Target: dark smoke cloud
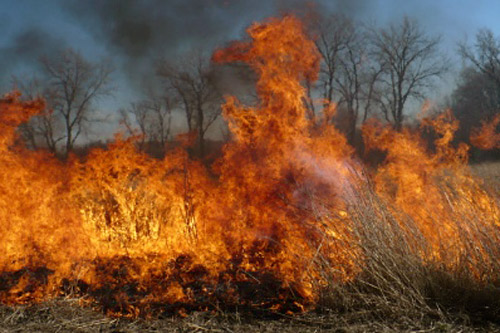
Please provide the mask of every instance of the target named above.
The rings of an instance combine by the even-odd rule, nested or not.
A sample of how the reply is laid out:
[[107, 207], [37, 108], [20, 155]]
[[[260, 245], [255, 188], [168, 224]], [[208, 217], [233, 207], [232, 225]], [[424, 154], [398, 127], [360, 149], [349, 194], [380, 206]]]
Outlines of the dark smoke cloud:
[[[361, 22], [383, 16], [396, 16], [400, 18], [403, 13], [398, 6], [389, 6], [380, 9], [380, 2], [371, 0], [225, 0], [55, 0], [44, 2], [33, 0], [25, 0], [25, 7], [44, 11], [29, 26], [15, 35], [1, 51], [0, 63], [3, 73], [3, 81], [18, 66], [34, 65], [42, 54], [50, 56], [62, 48], [69, 45], [80, 51], [84, 48], [106, 50], [117, 70], [116, 77], [120, 79], [117, 85], [122, 89], [137, 91], [145, 84], [154, 84], [155, 76], [155, 61], [164, 57], [171, 61], [182, 59], [189, 50], [203, 50], [205, 54], [210, 54], [216, 46], [220, 47], [230, 40], [239, 39], [248, 25], [265, 18], [291, 12], [307, 18], [314, 19], [314, 13], [341, 13]], [[77, 41], [65, 31], [57, 31], [47, 26], [47, 20], [60, 20], [77, 27], [77, 29], [91, 38], [95, 44], [75, 45]], [[404, 8], [420, 18], [430, 15], [419, 15], [423, 10], [423, 6], [405, 4]], [[65, 45], [62, 38], [67, 41]]]
[[310, 7], [320, 7], [328, 10], [337, 11], [353, 17], [362, 15], [370, 9], [369, 5], [373, 1], [363, 0], [307, 1], [299, 0], [254, 1], [240, 0], [89, 0], [85, 1], [71, 0], [61, 2], [73, 17], [92, 32], [94, 36], [115, 51], [132, 58], [140, 58], [149, 56], [160, 50], [169, 53], [194, 45], [201, 47], [213, 46], [213, 42], [219, 42], [230, 36], [236, 38], [235, 34], [243, 30], [249, 23], [267, 16], [290, 11], [302, 11]]
[[[155, 74], [156, 61], [163, 57], [172, 62], [183, 59], [192, 50], [209, 54], [217, 47], [223, 47], [229, 41], [241, 38], [246, 27], [255, 21], [260, 21], [268, 17], [291, 13], [312, 21], [316, 15], [343, 14], [362, 24], [376, 23], [382, 26], [401, 19], [405, 14], [416, 18], [429, 33], [441, 32], [447, 36], [454, 35], [456, 40], [475, 21], [467, 14], [474, 11], [475, 5], [470, 5], [457, 16], [439, 1], [431, 0], [403, 2], [396, 0], [186, 0], [2, 0], [0, 6], [0, 29], [5, 32], [12, 28], [10, 33], [4, 33], [3, 43], [0, 47], [0, 65], [1, 71], [0, 84], [2, 91], [8, 91], [11, 74], [25, 73], [29, 76], [35, 74], [39, 58], [44, 54], [51, 58], [62, 49], [69, 47], [82, 52], [89, 61], [96, 61], [105, 53], [113, 63], [116, 70], [113, 76], [116, 95], [106, 100], [104, 108], [111, 111], [128, 106], [130, 102], [143, 98], [145, 87], [161, 87]], [[225, 67], [219, 74], [225, 90], [245, 90], [249, 80], [237, 76], [241, 73]], [[448, 38], [446, 48], [454, 50], [457, 46]]]
[[[1, 50], [0, 63], [3, 72], [20, 64], [32, 64], [44, 53], [50, 54], [61, 47], [62, 40], [54, 36], [54, 31], [46, 32], [48, 20], [63, 19], [77, 25], [87, 34], [91, 35], [98, 47], [104, 47], [116, 63], [118, 69], [127, 74], [130, 82], [139, 82], [143, 72], [150, 76], [154, 74], [154, 61], [161, 57], [165, 57], [173, 59], [181, 57], [184, 52], [194, 48], [202, 49], [209, 53], [214, 47], [219, 46], [232, 39], [238, 39], [245, 29], [251, 22], [289, 12], [305, 15], [308, 11], [322, 13], [340, 13], [362, 22], [378, 18], [380, 23], [391, 17], [399, 19], [404, 13], [417, 17], [423, 25], [435, 30], [442, 30], [441, 20], [445, 15], [437, 14], [436, 5], [432, 5], [432, 1], [408, 2], [404, 6], [395, 0], [386, 1], [384, 7], [380, 7], [383, 2], [372, 0], [183, 0], [54, 0], [48, 1], [24, 0], [24, 8], [37, 12], [41, 11], [40, 15], [32, 14], [36, 19], [31, 25], [17, 35]], [[68, 39], [68, 44], [72, 44], [71, 36], [62, 31], [57, 31], [59, 35]], [[6, 20], [1, 16], [0, 29]], [[8, 16], [8, 10], [0, 14]]]
[[140, 82], [139, 76], [153, 75], [153, 62], [161, 57], [168, 57], [173, 58], [181, 56], [183, 52], [193, 48], [209, 50], [226, 40], [236, 38], [241, 31], [256, 17], [260, 17], [270, 10], [269, 4], [260, 9], [252, 1], [190, 0], [192, 1], [178, 0], [163, 1], [159, 0], [142, 1], [138, 0], [114, 0], [102, 1], [98, 0], [80, 1], [61, 1], [69, 15], [75, 18], [85, 29], [91, 33], [97, 42], [104, 44], [112, 56], [122, 61], [124, 69], [134, 81]]
[[157, 0], [142, 1], [138, 0], [96, 0], [82, 1], [72, 0], [62, 2], [70, 14], [89, 30], [91, 31], [96, 39], [105, 43], [112, 49], [127, 57], [138, 58], [148, 56], [159, 50], [170, 52], [192, 45], [207, 46], [239, 29], [243, 28], [251, 17], [259, 16], [258, 13], [269, 8], [269, 4], [260, 9], [252, 1], [192, 0], [171, 0], [167, 1]]
[[10, 76], [14, 70], [23, 67], [27, 70], [34, 71], [38, 65], [41, 57], [44, 56], [52, 57], [66, 47], [65, 41], [61, 38], [55, 37], [44, 30], [37, 27], [31, 27], [18, 33], [5, 46], [0, 49], [0, 56], [1, 80], [0, 84], [4, 87], [10, 85]]
[[105, 45], [112, 56], [121, 60], [123, 69], [128, 75], [131, 82], [142, 84], [144, 77], [154, 77], [153, 62], [161, 57], [173, 58], [182, 57], [183, 52], [195, 48], [211, 51], [215, 46], [220, 46], [229, 40], [238, 38], [250, 23], [269, 16], [292, 12], [302, 13], [313, 8], [319, 11], [337, 11], [354, 17], [366, 12], [371, 1], [365, 0], [306, 1], [302, 0], [251, 1], [245, 0], [89, 0], [85, 1], [73, 0], [60, 0], [66, 10], [85, 30], [90, 31], [98, 43]]

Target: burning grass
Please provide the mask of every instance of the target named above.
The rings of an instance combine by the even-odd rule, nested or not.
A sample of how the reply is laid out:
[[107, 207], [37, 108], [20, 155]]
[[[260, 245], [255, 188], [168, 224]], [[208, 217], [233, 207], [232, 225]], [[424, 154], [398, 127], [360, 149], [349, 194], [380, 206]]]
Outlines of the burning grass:
[[317, 78], [319, 57], [313, 42], [307, 39], [298, 20], [288, 17], [253, 25], [248, 31], [252, 41], [237, 43], [214, 54], [214, 61], [245, 61], [258, 73], [257, 91], [261, 102], [254, 106], [244, 106], [230, 96], [223, 108], [234, 139], [223, 148], [223, 155], [209, 170], [179, 147], [160, 161], [138, 151], [133, 138], [119, 138], [106, 149], [95, 149], [84, 159], [71, 157], [63, 163], [44, 153], [26, 150], [16, 141], [15, 128], [41, 110], [42, 101], [22, 102], [15, 93], [0, 100], [0, 223], [0, 250], [5, 254], [0, 260], [0, 300], [7, 305], [32, 304], [65, 297], [78, 298], [81, 305], [97, 309], [110, 317], [153, 318], [202, 312], [213, 314], [242, 313], [252, 316], [285, 316], [314, 311], [348, 319], [353, 323], [393, 321], [407, 327], [432, 327], [437, 322], [459, 321], [465, 325], [500, 321], [500, 206], [498, 192], [487, 186], [467, 166], [467, 145], [452, 145], [453, 134], [459, 126], [449, 112], [423, 121], [421, 129], [432, 129], [436, 136], [432, 152], [417, 130], [404, 129], [398, 132], [373, 121], [362, 129], [367, 148], [384, 151], [387, 159], [375, 170], [368, 172], [355, 157], [352, 148], [330, 122], [335, 108], [327, 109], [321, 118], [309, 119], [303, 82]]

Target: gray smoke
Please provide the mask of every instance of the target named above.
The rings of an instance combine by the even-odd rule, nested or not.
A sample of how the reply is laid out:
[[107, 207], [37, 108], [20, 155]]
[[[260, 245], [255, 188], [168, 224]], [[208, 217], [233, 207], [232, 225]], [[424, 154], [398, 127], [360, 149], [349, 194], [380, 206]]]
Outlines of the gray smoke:
[[102, 1], [98, 0], [80, 1], [61, 1], [69, 14], [87, 30], [91, 33], [97, 42], [106, 46], [112, 56], [118, 58], [122, 63], [123, 68], [131, 80], [141, 84], [142, 76], [150, 76], [154, 74], [154, 62], [161, 57], [175, 58], [181, 57], [184, 52], [194, 48], [199, 49], [210, 50], [226, 40], [237, 38], [239, 33], [263, 10], [256, 7], [254, 2], [245, 1], [195, 0], [188, 1], [182, 0], [172, 0], [168, 1], [154, 0], [147, 1], [135, 0], [114, 0]]
[[[161, 57], [173, 62], [182, 58], [191, 50], [204, 50], [207, 55], [217, 47], [223, 47], [228, 41], [242, 38], [246, 27], [253, 22], [290, 12], [314, 21], [315, 14], [340, 13], [364, 23], [377, 19], [382, 26], [392, 20], [399, 20], [405, 14], [416, 17], [422, 25], [430, 30], [444, 31], [443, 25], [452, 22], [442, 22], [445, 15], [439, 12], [431, 0], [402, 5], [398, 0], [387, 0], [381, 8], [382, 2], [369, 0], [224, 0], [55, 0], [48, 1], [24, 0], [24, 7], [35, 12], [34, 17], [23, 30], [13, 34], [1, 50], [0, 61], [3, 82], [8, 81], [11, 73], [20, 67], [26, 68], [26, 72], [35, 67], [40, 56], [44, 54], [48, 56], [67, 46], [94, 54], [96, 49], [104, 50], [116, 66], [119, 91], [139, 91], [144, 85], [155, 85], [155, 64]], [[86, 36], [85, 41], [91, 40], [92, 44], [78, 45], [80, 39], [64, 30], [57, 31], [47, 25], [48, 21], [64, 21]], [[17, 17], [11, 17], [9, 23], [2, 19], [0, 24], [11, 24]], [[6, 11], [0, 15], [10, 15], [6, 7]]]
[[[128, 85], [137, 86], [143, 85], [144, 80], [151, 80], [155, 72], [155, 62], [161, 58], [177, 59], [193, 49], [202, 49], [210, 53], [215, 47], [222, 46], [229, 41], [241, 38], [246, 27], [253, 22], [272, 16], [290, 12], [302, 15], [312, 10], [320, 12], [330, 11], [341, 12], [354, 18], [370, 11], [373, 2], [366, 0], [320, 0], [314, 1], [292, 0], [256, 1], [240, 0], [58, 0], [46, 4], [55, 8], [92, 37], [97, 45], [106, 49], [109, 55], [113, 59], [118, 70], [124, 74]], [[51, 56], [68, 45], [64, 40], [69, 37], [62, 31], [56, 35], [39, 21], [18, 33], [1, 49], [0, 62], [4, 82], [18, 65], [33, 69], [41, 55]], [[41, 3], [29, 0], [25, 5], [29, 8], [43, 8]], [[72, 45], [76, 50], [80, 47]]]
[[35, 71], [41, 57], [46, 56], [50, 57], [55, 55], [61, 50], [65, 48], [65, 41], [61, 38], [55, 37], [43, 30], [36, 27], [30, 27], [25, 30], [18, 33], [11, 40], [8, 44], [0, 49], [0, 56], [1, 80], [0, 85], [5, 89], [10, 89], [10, 77], [15, 69], [23, 68], [25, 73]]

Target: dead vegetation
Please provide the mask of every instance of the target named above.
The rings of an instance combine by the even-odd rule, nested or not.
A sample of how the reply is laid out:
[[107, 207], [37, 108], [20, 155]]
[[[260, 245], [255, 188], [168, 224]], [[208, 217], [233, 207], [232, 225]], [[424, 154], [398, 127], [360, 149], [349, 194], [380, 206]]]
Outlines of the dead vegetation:
[[8, 307], [0, 306], [0, 332], [133, 332], [320, 332], [324, 331], [343, 332], [500, 332], [500, 326], [489, 323], [481, 325], [473, 325], [465, 319], [452, 321], [436, 317], [430, 318], [420, 315], [413, 318], [408, 317], [377, 319], [370, 315], [368, 311], [354, 311], [341, 314], [328, 310], [291, 316], [274, 314], [270, 317], [249, 316], [237, 313], [222, 313], [194, 312], [183, 318], [179, 317], [160, 318], [153, 320], [118, 318], [111, 318], [89, 308], [81, 307], [77, 299], [60, 299], [36, 305]]
[[[352, 260], [363, 261], [363, 271], [356, 275], [356, 279], [340, 284], [335, 269], [325, 265], [323, 271], [329, 285], [321, 285], [320, 298], [314, 308], [302, 314], [287, 314], [261, 309], [250, 310], [246, 308], [227, 310], [223, 306], [207, 311], [180, 312], [172, 316], [165, 313], [152, 318], [131, 318], [106, 316], [99, 308], [82, 298], [64, 297], [39, 304], [8, 306], [0, 306], [0, 332], [157, 332], [315, 332], [323, 331], [352, 332], [408, 331], [417, 332], [500, 332], [500, 269], [498, 261], [498, 244], [488, 252], [479, 252], [484, 266], [477, 267], [478, 258], [474, 257], [475, 271], [470, 270], [471, 252], [465, 253], [460, 262], [455, 262], [451, 268], [442, 262], [423, 261], [422, 257], [428, 255], [428, 243], [419, 233], [411, 218], [407, 218], [403, 224], [394, 218], [391, 208], [372, 192], [368, 190], [349, 210], [355, 227], [356, 250], [351, 252]], [[486, 181], [499, 172], [496, 163], [473, 167], [478, 174], [485, 169]], [[318, 256], [315, 264], [321, 265], [327, 261]], [[478, 280], [478, 274], [481, 270], [489, 274]], [[496, 244], [482, 244], [485, 249]]]
[[[392, 324], [397, 325], [397, 330], [422, 330], [453, 331], [482, 330], [492, 331], [500, 329], [500, 278], [499, 247], [497, 242], [483, 239], [483, 243], [477, 244], [478, 238], [473, 233], [461, 232], [463, 251], [457, 261], [449, 262], [442, 256], [438, 262], [433, 257], [433, 250], [427, 240], [419, 232], [418, 227], [412, 219], [408, 217], [402, 222], [395, 219], [388, 206], [368, 190], [350, 210], [349, 215], [353, 217], [357, 242], [360, 250], [353, 252], [353, 260], [363, 263], [363, 269], [354, 280], [344, 284], [336, 283], [334, 278], [329, 279], [330, 284], [321, 294], [319, 309], [334, 312], [358, 323], [384, 323], [393, 328]], [[473, 222], [466, 216], [456, 216], [456, 224], [461, 225], [461, 218], [472, 225], [479, 226], [483, 222], [478, 215]], [[489, 235], [499, 236], [498, 228]], [[476, 244], [470, 248], [466, 244]], [[448, 244], [439, 244], [445, 248]], [[479, 246], [485, 250], [478, 250]]]
[[483, 162], [483, 163], [471, 165], [471, 169], [476, 175], [480, 177], [484, 180], [485, 184], [493, 190], [500, 192], [500, 162]]

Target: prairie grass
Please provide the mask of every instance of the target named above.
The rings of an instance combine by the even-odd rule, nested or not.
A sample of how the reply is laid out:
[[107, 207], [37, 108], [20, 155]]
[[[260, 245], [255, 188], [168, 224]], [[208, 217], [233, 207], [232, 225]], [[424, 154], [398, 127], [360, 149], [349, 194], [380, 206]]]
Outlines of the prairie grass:
[[[348, 209], [354, 224], [352, 228], [358, 251], [353, 251], [352, 260], [359, 263], [361, 270], [355, 279], [345, 284], [336, 282], [335, 271], [331, 273], [330, 283], [322, 290], [318, 311], [331, 311], [350, 319], [352, 324], [372, 322], [398, 323], [406, 327], [427, 327], [439, 322], [473, 326], [478, 329], [500, 324], [500, 229], [496, 223], [491, 224], [491, 217], [473, 213], [479, 212], [473, 199], [465, 209], [455, 210], [452, 201], [447, 208], [453, 211], [455, 229], [459, 230], [458, 249], [452, 249], [445, 238], [439, 246], [439, 259], [435, 254], [436, 250], [419, 231], [418, 225], [411, 217], [400, 214], [395, 218], [396, 209], [381, 199], [369, 188], [364, 188], [354, 204]], [[484, 174], [487, 191], [498, 191], [495, 181], [500, 174], [500, 163], [474, 167], [474, 172]], [[496, 195], [491, 205], [500, 208], [500, 197]], [[442, 187], [443, 194], [450, 190]]]
[[[354, 279], [344, 282], [340, 282], [334, 269], [326, 264], [327, 258], [316, 257], [314, 264], [320, 265], [327, 284], [317, 285], [319, 297], [315, 307], [305, 313], [292, 315], [275, 313], [240, 313], [236, 311], [189, 312], [184, 316], [162, 317], [148, 320], [108, 317], [88, 306], [81, 307], [81, 300], [68, 297], [32, 305], [0, 306], [0, 332], [151, 332], [155, 331], [184, 332], [315, 332], [323, 331], [354, 332], [406, 331], [419, 332], [500, 332], [500, 232], [500, 228], [484, 228], [489, 217], [474, 213], [474, 201], [469, 202], [470, 206], [456, 211], [455, 223], [460, 233], [460, 256], [454, 255], [452, 260], [443, 255], [447, 253], [447, 244], [443, 241], [440, 260], [436, 259], [432, 247], [418, 228], [418, 224], [409, 216], [398, 214], [397, 209], [381, 198], [368, 185], [359, 191], [360, 195], [347, 208], [352, 222], [351, 229], [354, 242], [349, 248], [354, 250], [347, 253], [351, 261], [359, 264], [360, 270]], [[484, 186], [498, 195], [500, 175], [500, 162], [472, 166], [473, 172], [485, 179]], [[500, 197], [496, 195], [493, 204], [499, 206]], [[449, 210], [455, 207], [450, 203]], [[463, 228], [465, 224], [472, 227]]]
[[500, 194], [500, 162], [485, 162], [478, 164], [472, 164], [471, 167], [472, 172], [476, 174], [479, 177], [483, 179], [486, 185], [496, 191], [497, 194]]

